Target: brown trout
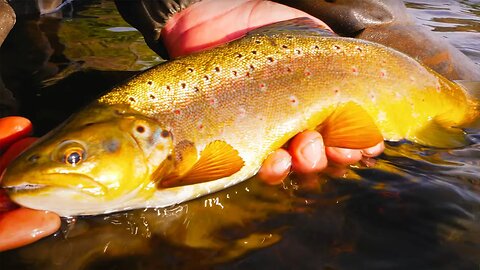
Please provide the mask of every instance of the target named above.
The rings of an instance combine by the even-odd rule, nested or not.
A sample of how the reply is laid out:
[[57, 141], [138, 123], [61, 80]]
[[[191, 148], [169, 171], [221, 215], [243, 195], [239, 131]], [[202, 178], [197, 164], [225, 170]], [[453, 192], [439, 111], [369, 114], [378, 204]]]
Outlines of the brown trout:
[[478, 118], [478, 101], [460, 87], [404, 54], [375, 43], [330, 35], [309, 25], [305, 20], [293, 20], [264, 27], [251, 32], [247, 36], [211, 50], [183, 57], [157, 66], [112, 89], [44, 137], [17, 158], [7, 169], [1, 182], [15, 202], [30, 208], [50, 210], [63, 216], [101, 214], [137, 208], [163, 207], [175, 204], [226, 188], [255, 175], [267, 155], [284, 144], [298, 132], [315, 128], [321, 132], [327, 146], [354, 148], [370, 147], [384, 139], [393, 141], [403, 139], [434, 147], [457, 147], [466, 144], [463, 128]]

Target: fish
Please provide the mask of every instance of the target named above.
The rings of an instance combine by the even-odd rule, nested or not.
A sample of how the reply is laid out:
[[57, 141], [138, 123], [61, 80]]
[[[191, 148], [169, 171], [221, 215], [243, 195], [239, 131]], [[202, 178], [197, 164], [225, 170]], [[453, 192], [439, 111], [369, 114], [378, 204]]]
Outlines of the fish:
[[445, 148], [460, 147], [469, 143], [464, 129], [477, 123], [479, 102], [475, 93], [447, 79], [403, 53], [376, 43], [338, 36], [319, 28], [308, 19], [302, 18], [273, 24], [252, 31], [242, 38], [206, 51], [178, 58], [161, 64], [143, 72], [105, 93], [42, 138], [13, 161], [1, 177], [1, 184], [14, 202], [27, 207], [55, 212], [62, 216], [95, 215], [141, 208], [158, 208], [177, 204], [230, 187], [255, 175], [268, 155], [285, 144], [296, 134], [305, 130], [317, 130], [322, 134], [326, 146], [360, 149], [375, 145], [383, 140], [396, 141], [404, 139], [427, 146]]

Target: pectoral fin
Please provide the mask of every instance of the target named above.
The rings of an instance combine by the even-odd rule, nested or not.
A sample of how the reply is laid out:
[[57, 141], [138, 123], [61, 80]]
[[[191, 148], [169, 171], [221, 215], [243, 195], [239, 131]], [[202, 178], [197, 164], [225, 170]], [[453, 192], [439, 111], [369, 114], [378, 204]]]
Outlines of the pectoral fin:
[[201, 183], [215, 180], [229, 176], [239, 171], [244, 165], [244, 161], [239, 155], [238, 151], [224, 141], [214, 141], [206, 146], [204, 150], [201, 153], [197, 161], [187, 171], [182, 174], [175, 173], [168, 176], [160, 182], [161, 187], [165, 188], [186, 185]]
[[449, 125], [445, 123], [437, 117], [429, 122], [427, 125], [417, 132], [412, 140], [422, 145], [435, 147], [442, 148], [455, 148], [464, 146], [469, 144], [469, 140], [466, 136], [466, 134], [462, 129], [453, 127], [449, 127]]
[[383, 136], [371, 117], [362, 107], [355, 103], [351, 102], [340, 106], [317, 128], [324, 138], [325, 146], [338, 147], [354, 149], [361, 149], [371, 147], [383, 141]]

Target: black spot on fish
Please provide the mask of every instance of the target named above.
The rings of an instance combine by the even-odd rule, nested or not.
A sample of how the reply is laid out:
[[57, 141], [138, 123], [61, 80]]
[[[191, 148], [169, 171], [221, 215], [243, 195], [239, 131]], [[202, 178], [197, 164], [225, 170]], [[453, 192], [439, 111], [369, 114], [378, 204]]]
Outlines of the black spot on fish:
[[237, 76], [237, 71], [236, 72], [235, 70], [231, 72], [234, 74], [232, 75]]
[[288, 39], [293, 39], [293, 36], [289, 35], [285, 37]]
[[187, 68], [188, 72], [193, 72], [195, 70], [192, 68], [188, 68], [188, 70]]
[[253, 64], [249, 64], [251, 65], [249, 66], [252, 71], [255, 70], [255, 66], [254, 68]]
[[184, 90], [186, 87], [186, 83], [181, 83], [181, 86]]
[[287, 49], [288, 49], [288, 46], [286, 45], [282, 45], [282, 48]]
[[170, 132], [168, 130], [164, 130], [161, 132], [161, 136], [164, 138], [166, 138], [170, 136]]
[[241, 58], [244, 56], [240, 53], [236, 53], [235, 55], [237, 58]]
[[255, 40], [256, 45], [257, 44], [261, 44], [261, 41], [259, 40]]
[[117, 151], [120, 147], [120, 143], [119, 141], [115, 139], [111, 139], [103, 142], [103, 146], [106, 151], [110, 153], [113, 153]]
[[151, 94], [148, 96], [152, 99], [156, 99], [156, 97], [152, 94]]
[[252, 54], [256, 55], [257, 54], [257, 50], [256, 52], [255, 50], [251, 52]]
[[316, 46], [315, 44], [314, 49], [319, 50], [320, 48], [317, 44]]
[[148, 81], [147, 83], [148, 85], [152, 85], [154, 83], [152, 81]]
[[215, 67], [215, 70], [216, 72], [220, 72], [220, 68], [219, 67]]
[[131, 97], [129, 97], [129, 101], [134, 102], [136, 101], [135, 98]]
[[204, 75], [204, 79], [207, 81], [210, 79], [208, 75]]
[[194, 87], [194, 90], [196, 93], [200, 91], [198, 87]]
[[169, 92], [171, 89], [172, 88], [168, 85], [167, 84], [166, 88]]
[[272, 63], [273, 61], [274, 63], [274, 58], [272, 57], [267, 57], [267, 60]]

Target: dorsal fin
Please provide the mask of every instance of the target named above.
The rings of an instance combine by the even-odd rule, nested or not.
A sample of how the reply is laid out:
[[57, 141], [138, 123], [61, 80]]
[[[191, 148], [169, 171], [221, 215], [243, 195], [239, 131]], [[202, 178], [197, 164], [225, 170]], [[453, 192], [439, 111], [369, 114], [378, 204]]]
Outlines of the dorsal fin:
[[311, 19], [306, 17], [302, 17], [274, 23], [255, 29], [247, 33], [247, 36], [256, 35], [262, 35], [271, 36], [282, 33], [297, 34], [309, 35], [314, 36], [338, 36], [330, 30], [324, 28]]

